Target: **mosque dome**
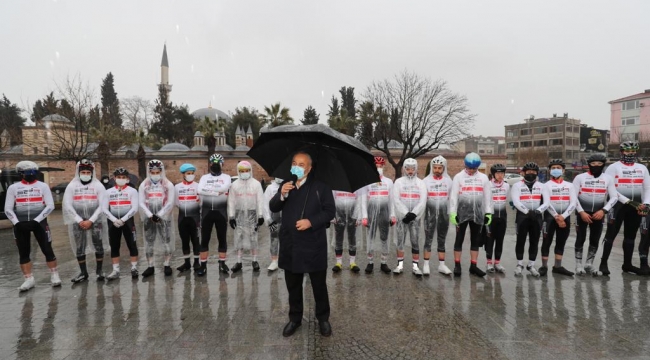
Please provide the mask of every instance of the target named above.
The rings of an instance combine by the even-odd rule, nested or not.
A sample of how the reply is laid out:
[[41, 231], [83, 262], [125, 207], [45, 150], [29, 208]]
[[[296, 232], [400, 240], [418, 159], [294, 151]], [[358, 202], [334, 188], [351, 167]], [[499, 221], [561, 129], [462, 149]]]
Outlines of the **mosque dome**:
[[163, 146], [158, 150], [161, 151], [177, 151], [175, 152], [184, 151], [189, 151], [190, 149], [189, 147], [183, 144], [174, 142], [175, 143], [169, 143]]
[[193, 117], [198, 120], [202, 120], [206, 117], [215, 122], [219, 117], [228, 120], [226, 121], [231, 121], [230, 116], [224, 112], [215, 108], [210, 107], [195, 110], [192, 114]]

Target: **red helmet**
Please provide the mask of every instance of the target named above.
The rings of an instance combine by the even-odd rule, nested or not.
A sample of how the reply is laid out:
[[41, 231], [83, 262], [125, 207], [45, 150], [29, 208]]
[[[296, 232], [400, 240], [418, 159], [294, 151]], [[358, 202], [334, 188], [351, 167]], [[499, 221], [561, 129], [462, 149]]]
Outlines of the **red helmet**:
[[374, 157], [375, 164], [381, 165], [385, 165], [386, 161], [383, 157], [379, 156], [375, 156], [377, 157]]

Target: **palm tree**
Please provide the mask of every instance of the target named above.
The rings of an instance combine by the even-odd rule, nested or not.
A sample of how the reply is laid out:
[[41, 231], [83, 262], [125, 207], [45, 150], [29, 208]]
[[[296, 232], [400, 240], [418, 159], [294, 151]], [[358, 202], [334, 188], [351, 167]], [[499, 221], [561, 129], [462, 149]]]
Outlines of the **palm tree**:
[[203, 134], [205, 140], [205, 144], [208, 149], [208, 154], [214, 154], [216, 145], [216, 140], [214, 134], [219, 131], [219, 132], [223, 132], [227, 123], [226, 119], [220, 118], [216, 121], [211, 120], [207, 115], [203, 120], [197, 120], [195, 123], [195, 128]]
[[262, 124], [271, 128], [278, 126], [283, 125], [293, 124], [293, 118], [289, 114], [289, 108], [281, 107], [281, 103], [279, 102], [275, 104], [272, 104], [270, 108], [265, 105], [264, 110], [265, 114], [261, 115], [261, 120]]

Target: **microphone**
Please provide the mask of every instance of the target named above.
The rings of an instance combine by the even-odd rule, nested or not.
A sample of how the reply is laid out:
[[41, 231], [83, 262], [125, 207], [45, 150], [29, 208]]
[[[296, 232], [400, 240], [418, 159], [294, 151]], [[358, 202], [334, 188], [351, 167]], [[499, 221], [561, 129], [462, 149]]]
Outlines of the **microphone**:
[[294, 187], [295, 185], [296, 187], [296, 183], [298, 179], [297, 175], [293, 174], [291, 176], [291, 181]]

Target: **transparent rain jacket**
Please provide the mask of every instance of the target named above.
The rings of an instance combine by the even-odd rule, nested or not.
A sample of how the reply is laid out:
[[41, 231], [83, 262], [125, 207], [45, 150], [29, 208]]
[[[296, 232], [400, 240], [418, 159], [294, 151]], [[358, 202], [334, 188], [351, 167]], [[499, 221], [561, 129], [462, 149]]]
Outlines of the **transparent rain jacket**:
[[[154, 183], [151, 179], [151, 174], [149, 169], [147, 169], [147, 177], [141, 184], [139, 188], [139, 205], [140, 213], [143, 225], [143, 231], [145, 243], [145, 253], [149, 258], [155, 252], [168, 256], [175, 250], [176, 236], [172, 222], [172, 212], [175, 201], [175, 187], [166, 177], [164, 168], [160, 172], [161, 178], [159, 181]], [[155, 222], [150, 218], [154, 215], [158, 216], [161, 221]]]
[[[106, 191], [102, 183], [96, 178], [96, 174], [93, 169], [91, 180], [87, 185], [82, 184], [79, 175], [79, 162], [76, 163], [75, 176], [70, 182], [66, 188], [64, 194], [62, 204], [64, 222], [68, 227], [68, 232], [70, 243], [74, 253], [77, 257], [88, 254], [95, 253], [105, 253], [110, 249], [108, 237], [108, 229], [106, 217], [102, 211], [102, 204], [106, 196]], [[84, 230], [79, 227], [79, 223], [85, 220], [91, 221], [93, 225], [90, 229]]]
[[482, 226], [484, 222], [485, 213], [493, 213], [492, 197], [490, 181], [486, 175], [477, 171], [472, 176], [464, 170], [454, 176], [450, 198], [450, 213], [457, 213], [457, 220], [459, 224], [467, 221], [471, 221]]
[[253, 178], [253, 172], [251, 169], [251, 178], [244, 180], [240, 175], [238, 180], [232, 183], [230, 187], [227, 199], [227, 209], [228, 219], [236, 219], [236, 227], [234, 230], [234, 244], [236, 249], [258, 249], [258, 233], [257, 224], [258, 218], [264, 218], [264, 194], [260, 182]]

